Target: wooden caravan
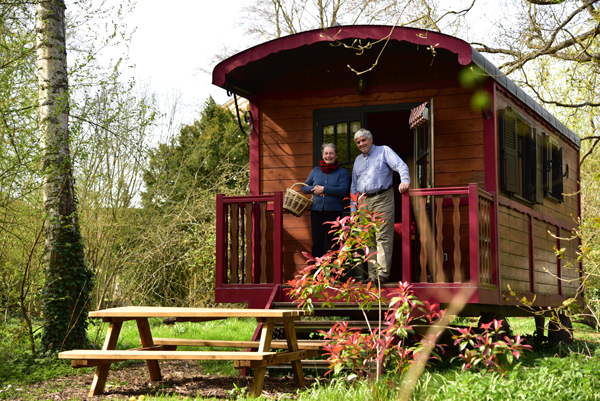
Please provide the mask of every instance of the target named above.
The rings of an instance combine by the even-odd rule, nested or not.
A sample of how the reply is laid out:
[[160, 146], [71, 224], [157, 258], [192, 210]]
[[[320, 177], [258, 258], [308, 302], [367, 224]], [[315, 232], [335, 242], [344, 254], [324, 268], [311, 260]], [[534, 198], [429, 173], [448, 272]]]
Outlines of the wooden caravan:
[[[349, 170], [359, 152], [353, 142], [353, 133], [362, 126], [372, 131], [375, 144], [391, 146], [408, 164], [412, 176], [411, 191], [401, 196], [396, 192], [397, 233], [391, 279], [411, 282], [418, 296], [433, 302], [448, 303], [457, 292], [467, 288], [473, 291], [464, 314], [479, 314], [481, 310], [503, 309], [506, 315], [518, 315], [523, 297], [538, 307], [557, 306], [577, 293], [582, 268], [576, 261], [578, 242], [570, 239], [580, 214], [579, 179], [579, 138], [528, 96], [471, 46], [458, 38], [418, 29], [383, 26], [347, 26], [301, 33], [267, 42], [237, 54], [215, 66], [212, 83], [249, 100], [250, 131], [250, 196], [240, 197], [217, 196], [217, 250], [216, 301], [221, 302], [243, 302], [259, 309], [286, 298], [281, 286], [306, 264], [301, 252], [311, 250], [309, 212], [298, 218], [282, 210], [283, 191], [297, 182], [303, 182], [319, 159], [322, 142], [336, 142], [340, 151], [339, 162]], [[555, 249], [563, 249], [562, 258], [556, 256]], [[461, 77], [472, 78], [469, 86]]]

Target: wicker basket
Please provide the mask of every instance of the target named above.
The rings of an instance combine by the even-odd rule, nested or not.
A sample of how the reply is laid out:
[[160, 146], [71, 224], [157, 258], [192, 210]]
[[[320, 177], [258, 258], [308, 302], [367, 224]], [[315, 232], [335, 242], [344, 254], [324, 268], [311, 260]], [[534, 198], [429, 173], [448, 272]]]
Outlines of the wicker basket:
[[283, 201], [283, 209], [288, 211], [297, 217], [300, 217], [307, 209], [312, 203], [312, 199], [308, 198], [304, 196], [300, 193], [294, 190], [293, 191], [293, 187], [300, 184], [303, 185], [308, 185], [304, 183], [301, 182], [293, 184], [290, 188], [287, 188]]

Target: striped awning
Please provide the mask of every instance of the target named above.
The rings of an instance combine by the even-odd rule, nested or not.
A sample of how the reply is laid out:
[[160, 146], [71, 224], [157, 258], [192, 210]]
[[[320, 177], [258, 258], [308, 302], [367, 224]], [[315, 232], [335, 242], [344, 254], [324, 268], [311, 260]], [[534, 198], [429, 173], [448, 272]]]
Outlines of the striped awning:
[[412, 109], [409, 120], [410, 129], [415, 128], [428, 121], [428, 115], [427, 102], [426, 102]]

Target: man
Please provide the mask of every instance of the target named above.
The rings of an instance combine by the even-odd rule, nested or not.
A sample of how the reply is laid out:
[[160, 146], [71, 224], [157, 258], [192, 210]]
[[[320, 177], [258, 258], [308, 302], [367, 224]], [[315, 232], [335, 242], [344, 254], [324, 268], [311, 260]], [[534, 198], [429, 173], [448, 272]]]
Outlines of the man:
[[397, 172], [400, 176], [401, 182], [398, 189], [401, 194], [409, 190], [410, 180], [408, 167], [402, 159], [388, 146], [378, 146], [373, 144], [373, 138], [371, 132], [361, 127], [354, 135], [354, 141], [362, 154], [358, 156], [355, 161], [352, 174], [351, 193], [367, 194], [367, 209], [372, 212], [376, 211], [384, 214], [384, 222], [379, 233], [376, 234], [377, 254], [376, 261], [368, 262], [368, 271], [369, 277], [365, 282], [371, 281], [377, 284], [384, 284], [388, 282], [391, 268], [391, 262], [393, 246], [395, 205], [392, 185], [393, 171]]

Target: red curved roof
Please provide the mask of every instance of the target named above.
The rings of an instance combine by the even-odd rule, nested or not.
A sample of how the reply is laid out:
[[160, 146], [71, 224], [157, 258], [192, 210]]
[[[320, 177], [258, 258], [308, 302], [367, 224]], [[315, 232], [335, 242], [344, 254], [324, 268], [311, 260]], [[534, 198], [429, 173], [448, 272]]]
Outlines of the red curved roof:
[[[219, 63], [213, 70], [213, 84], [227, 89], [228, 76], [236, 71], [275, 54], [321, 43], [332, 43], [336, 41], [352, 40], [356, 39], [372, 42], [385, 38], [390, 35], [390, 41], [405, 42], [426, 47], [433, 46], [436, 50], [444, 49], [457, 54], [460, 65], [468, 65], [472, 60], [472, 47], [467, 43], [460, 39], [443, 34], [414, 28], [373, 25], [355, 25], [351, 26], [332, 27], [327, 30], [320, 29], [300, 33], [276, 39], [245, 50]], [[307, 58], [306, 63], [310, 64], [311, 60]], [[297, 69], [302, 66], [294, 65]]]
[[[534, 100], [466, 42], [458, 38], [443, 34], [415, 28], [374, 25], [351, 25], [303, 32], [269, 41], [243, 51], [219, 63], [213, 70], [213, 84], [246, 97], [251, 97], [262, 92], [307, 89], [311, 85], [323, 88], [334, 81], [347, 83], [356, 76], [350, 74], [347, 68], [330, 69], [333, 67], [353, 63], [360, 59], [355, 51], [346, 49], [342, 46], [333, 46], [337, 40], [348, 45], [359, 39], [363, 45], [379, 41], [389, 36], [389, 42], [385, 43], [388, 49], [393, 48], [391, 53], [400, 57], [387, 62], [397, 66], [408, 59], [407, 63], [416, 62], [414, 56], [418, 55], [423, 63], [424, 51], [432, 58], [431, 47], [436, 50], [436, 57], [450, 62], [434, 71], [435, 76], [443, 80], [442, 74], [453, 74], [446, 67], [476, 64], [489, 74], [496, 81], [556, 128], [579, 147], [579, 137], [571, 131]], [[375, 69], [373, 79], [386, 74], [385, 68], [380, 65]], [[386, 71], [397, 76], [407, 72], [397, 69]], [[371, 62], [377, 58], [376, 54], [371, 54]], [[430, 61], [424, 61], [428, 67]], [[379, 49], [384, 45], [380, 42]]]

